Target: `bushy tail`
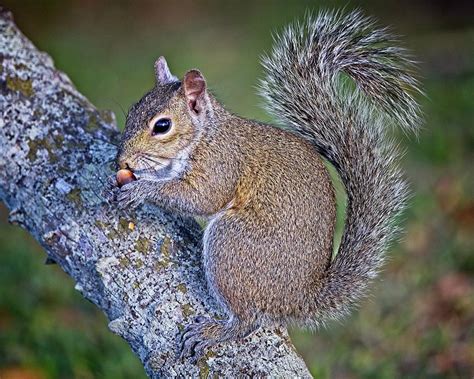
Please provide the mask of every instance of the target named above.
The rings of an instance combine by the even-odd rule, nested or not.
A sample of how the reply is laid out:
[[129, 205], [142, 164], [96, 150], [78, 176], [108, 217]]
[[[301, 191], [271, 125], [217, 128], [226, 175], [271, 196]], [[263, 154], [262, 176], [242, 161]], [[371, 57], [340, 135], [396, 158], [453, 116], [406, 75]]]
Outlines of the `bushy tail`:
[[412, 63], [403, 49], [391, 46], [395, 39], [384, 29], [375, 29], [373, 21], [357, 11], [344, 15], [337, 13], [323, 13], [316, 18], [308, 17], [305, 23], [290, 26], [277, 38], [272, 53], [262, 60], [266, 76], [261, 82], [261, 92], [267, 102], [268, 109], [283, 123], [304, 137], [312, 141], [320, 153], [336, 167], [345, 187], [348, 198], [345, 228], [339, 250], [329, 268], [324, 282], [315, 295], [315, 323], [346, 315], [353, 304], [365, 294], [368, 283], [375, 277], [383, 262], [384, 252], [399, 230], [393, 221], [403, 209], [407, 198], [407, 186], [403, 180], [398, 164], [400, 153], [387, 134], [388, 125], [395, 123], [407, 131], [416, 131], [420, 122], [420, 109], [412, 94], [419, 91], [417, 81], [411, 75]]

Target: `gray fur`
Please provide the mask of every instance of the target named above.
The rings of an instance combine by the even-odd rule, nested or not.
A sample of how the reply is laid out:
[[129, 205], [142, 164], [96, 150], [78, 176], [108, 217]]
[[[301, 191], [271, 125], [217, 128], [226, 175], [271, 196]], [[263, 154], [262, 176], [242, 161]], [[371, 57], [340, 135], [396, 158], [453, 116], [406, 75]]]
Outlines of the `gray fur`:
[[[179, 213], [209, 217], [203, 241], [204, 268], [210, 293], [217, 299], [229, 318], [223, 320], [199, 319], [184, 330], [181, 347], [183, 356], [193, 353], [198, 357], [206, 348], [230, 339], [243, 337], [263, 324], [296, 322], [314, 326], [347, 314], [351, 306], [361, 298], [382, 264], [384, 252], [398, 230], [394, 220], [404, 207], [408, 191], [397, 165], [399, 153], [386, 135], [390, 117], [406, 130], [416, 130], [420, 109], [407, 89], [417, 90], [416, 83], [406, 68], [410, 63], [402, 50], [388, 46], [391, 39], [384, 30], [373, 29], [372, 21], [355, 12], [344, 16], [326, 13], [289, 28], [278, 38], [273, 53], [262, 61], [267, 74], [260, 86], [270, 109], [291, 131], [238, 117], [228, 112], [206, 89], [204, 77], [198, 70], [190, 70], [182, 81], [164, 85], [158, 80], [155, 88], [136, 104], [129, 113], [119, 156], [119, 164], [141, 174], [138, 180], [122, 187], [118, 196], [120, 206], [126, 209], [148, 200]], [[335, 198], [331, 180], [319, 154], [323, 155], [337, 168], [348, 194], [346, 227], [337, 257], [331, 261], [335, 219]], [[165, 139], [150, 135], [150, 121], [163, 114], [172, 119], [174, 127]], [[354, 79], [360, 90], [353, 91], [341, 83], [339, 73], [345, 73]]]
[[[411, 93], [420, 92], [416, 79], [409, 74], [413, 64], [401, 48], [390, 46], [394, 39], [385, 29], [374, 29], [373, 20], [363, 16], [359, 11], [344, 15], [337, 13], [323, 13], [316, 18], [308, 17], [305, 23], [288, 27], [277, 40], [271, 55], [262, 59], [266, 77], [261, 83], [261, 92], [267, 101], [268, 110], [298, 134], [312, 141], [322, 155], [335, 165], [348, 194], [346, 224], [338, 254], [330, 266], [321, 287], [314, 293], [316, 325], [327, 319], [338, 318], [348, 313], [351, 306], [365, 294], [368, 283], [375, 277], [383, 262], [387, 246], [397, 235], [399, 228], [394, 222], [405, 206], [408, 190], [398, 166], [400, 152], [387, 135], [388, 116], [394, 119], [403, 129], [416, 132], [421, 120], [419, 106]], [[348, 74], [362, 92], [348, 90], [342, 83], [340, 73]]]

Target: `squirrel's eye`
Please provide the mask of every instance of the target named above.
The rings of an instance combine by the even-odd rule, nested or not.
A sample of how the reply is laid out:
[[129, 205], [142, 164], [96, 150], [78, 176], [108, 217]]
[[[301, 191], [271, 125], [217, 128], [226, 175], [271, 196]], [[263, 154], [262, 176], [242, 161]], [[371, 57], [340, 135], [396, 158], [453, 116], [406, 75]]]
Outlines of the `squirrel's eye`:
[[153, 136], [167, 133], [171, 128], [172, 123], [170, 119], [168, 118], [161, 118], [157, 120], [156, 120], [153, 126], [152, 133]]

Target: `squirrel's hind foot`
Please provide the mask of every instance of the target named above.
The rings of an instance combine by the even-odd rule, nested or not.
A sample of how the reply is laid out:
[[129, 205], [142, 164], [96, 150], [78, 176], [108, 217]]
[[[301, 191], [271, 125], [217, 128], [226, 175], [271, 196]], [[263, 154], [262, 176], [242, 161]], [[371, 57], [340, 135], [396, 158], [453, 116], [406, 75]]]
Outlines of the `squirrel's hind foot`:
[[217, 320], [205, 317], [199, 316], [194, 319], [193, 323], [187, 326], [181, 335], [180, 344], [179, 358], [183, 359], [190, 356], [196, 363], [207, 349], [213, 346], [226, 341], [245, 337], [257, 329], [259, 326], [249, 326], [236, 320]]

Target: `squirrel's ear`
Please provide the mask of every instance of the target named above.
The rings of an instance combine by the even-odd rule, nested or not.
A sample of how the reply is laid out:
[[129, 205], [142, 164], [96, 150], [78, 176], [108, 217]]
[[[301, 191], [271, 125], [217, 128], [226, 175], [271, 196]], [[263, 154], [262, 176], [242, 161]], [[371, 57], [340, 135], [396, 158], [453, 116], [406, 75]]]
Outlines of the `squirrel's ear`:
[[155, 69], [156, 83], [159, 85], [163, 85], [178, 81], [177, 77], [171, 74], [167, 63], [164, 57], [160, 56], [156, 61], [155, 64]]
[[204, 107], [207, 100], [206, 91], [206, 82], [203, 76], [200, 71], [195, 69], [189, 71], [185, 74], [183, 82], [184, 84], [184, 90], [188, 105], [191, 111], [197, 115], [201, 113]]

